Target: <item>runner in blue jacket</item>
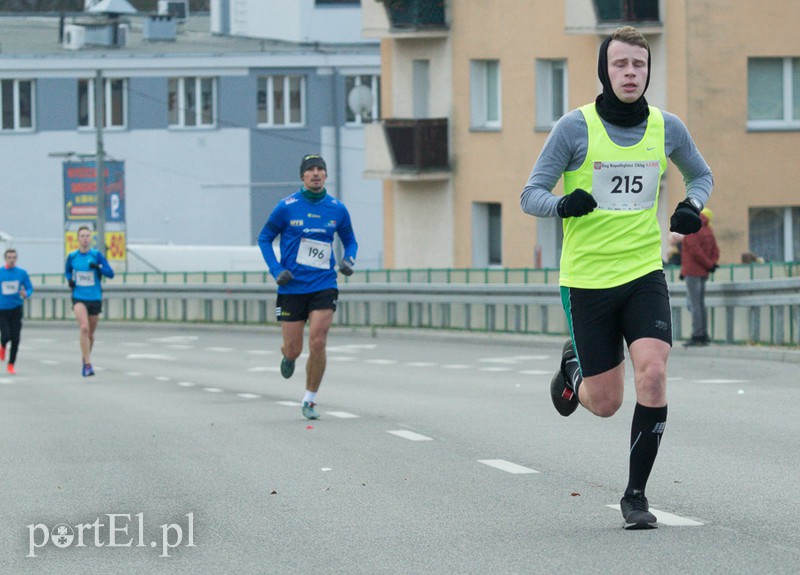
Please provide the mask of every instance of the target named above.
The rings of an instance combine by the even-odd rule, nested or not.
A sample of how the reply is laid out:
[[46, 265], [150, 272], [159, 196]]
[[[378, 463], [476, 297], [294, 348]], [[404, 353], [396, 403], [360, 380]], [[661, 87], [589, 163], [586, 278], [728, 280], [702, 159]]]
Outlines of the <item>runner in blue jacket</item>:
[[92, 231], [86, 226], [81, 226], [78, 230], [78, 236], [79, 248], [68, 255], [65, 266], [65, 276], [72, 291], [72, 308], [80, 330], [80, 344], [82, 355], [82, 375], [85, 377], [94, 375], [90, 357], [94, 341], [94, 334], [102, 308], [102, 289], [101, 282], [103, 277], [114, 278], [114, 270], [100, 251], [90, 247], [92, 239]]
[[[258, 238], [259, 246], [270, 271], [279, 287], [276, 308], [277, 320], [281, 322], [283, 339], [281, 369], [282, 377], [289, 378], [293, 374], [296, 360], [302, 352], [305, 323], [309, 322], [309, 356], [306, 366], [306, 389], [301, 413], [308, 419], [316, 419], [320, 416], [315, 409], [316, 395], [326, 368], [326, 341], [336, 308], [338, 296], [336, 261], [333, 251], [334, 234], [338, 235], [344, 247], [344, 253], [338, 271], [347, 276], [352, 274], [358, 247], [348, 211], [344, 204], [327, 194], [325, 187], [327, 176], [326, 163], [320, 155], [310, 154], [301, 159], [300, 175], [304, 185], [301, 190], [281, 200], [271, 213]], [[280, 259], [274, 254], [273, 241], [280, 235]]]
[[23, 303], [26, 298], [30, 298], [34, 290], [28, 274], [25, 270], [16, 266], [17, 258], [16, 249], [10, 248], [4, 252], [5, 266], [0, 268], [0, 361], [5, 360], [7, 344], [11, 344], [8, 357], [7, 372], [12, 375], [16, 373], [15, 364], [21, 336], [23, 312]]

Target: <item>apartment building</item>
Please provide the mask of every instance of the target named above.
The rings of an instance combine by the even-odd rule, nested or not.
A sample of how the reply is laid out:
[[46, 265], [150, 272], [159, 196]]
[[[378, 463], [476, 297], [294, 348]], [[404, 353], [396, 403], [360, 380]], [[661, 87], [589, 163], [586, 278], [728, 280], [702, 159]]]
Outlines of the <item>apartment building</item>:
[[[561, 224], [555, 219], [535, 219], [520, 212], [519, 195], [551, 127], [562, 114], [594, 99], [601, 89], [596, 72], [598, 46], [611, 30], [623, 24], [634, 25], [645, 34], [652, 48], [651, 78], [647, 101], [682, 117], [714, 173], [716, 187], [708, 206], [715, 212], [713, 223], [724, 263], [739, 263], [742, 253], [751, 251], [771, 262], [800, 260], [800, 168], [795, 158], [800, 144], [800, 42], [795, 27], [800, 18], [800, 2], [779, 0], [769, 5], [698, 0], [494, 0], [388, 0], [363, 3], [364, 36], [381, 39], [383, 123], [367, 129], [366, 176], [383, 180], [386, 267], [555, 267], [560, 256]], [[672, 165], [664, 177], [658, 211], [663, 229], [685, 190], [679, 171]]]
[[[300, 188], [299, 161], [306, 152], [322, 152], [329, 169], [328, 192], [347, 203], [359, 238], [359, 267], [383, 267], [381, 182], [364, 178], [364, 126], [379, 119], [380, 57], [378, 40], [361, 38], [361, 10], [358, 0], [213, 0], [211, 14], [138, 13], [124, 0], [94, 2], [84, 14], [0, 15], [0, 173], [0, 232], [20, 253], [20, 264], [30, 272], [45, 273], [62, 271], [67, 239], [65, 230], [64, 161], [94, 160], [98, 147], [95, 83], [99, 81], [103, 100], [102, 141], [106, 160], [124, 165], [124, 227], [117, 237], [123, 245], [168, 245], [249, 248], [257, 254], [256, 238], [276, 201]], [[182, 2], [158, 2], [173, 7]]]

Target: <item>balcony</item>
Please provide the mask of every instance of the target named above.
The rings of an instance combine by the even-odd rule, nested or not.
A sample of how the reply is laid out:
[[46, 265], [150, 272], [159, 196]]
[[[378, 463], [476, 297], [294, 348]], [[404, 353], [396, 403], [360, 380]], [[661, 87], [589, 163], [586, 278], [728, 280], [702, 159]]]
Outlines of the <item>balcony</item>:
[[383, 120], [384, 131], [392, 160], [394, 175], [409, 174], [407, 175], [431, 176], [437, 173], [449, 178], [448, 123], [447, 118], [420, 119], [403, 119], [393, 118]]
[[659, 0], [595, 0], [598, 22], [601, 23], [640, 23], [645, 22], [654, 23], [659, 21]]
[[572, 34], [580, 34], [605, 35], [618, 26], [625, 24], [633, 25], [641, 32], [646, 35], [655, 35], [663, 33], [663, 23], [660, 19], [661, 4], [663, 0], [565, 0], [565, 32]]
[[426, 36], [432, 34], [437, 35], [447, 31], [448, 27], [445, 18], [445, 9], [444, 0], [377, 0], [383, 2], [390, 23], [392, 35], [410, 35], [417, 36], [421, 34]]

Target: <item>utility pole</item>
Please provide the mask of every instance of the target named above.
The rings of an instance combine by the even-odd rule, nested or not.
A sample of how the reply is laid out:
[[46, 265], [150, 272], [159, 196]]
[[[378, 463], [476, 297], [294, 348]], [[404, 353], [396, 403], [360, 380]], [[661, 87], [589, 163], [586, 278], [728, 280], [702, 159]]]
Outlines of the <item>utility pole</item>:
[[97, 249], [104, 255], [106, 254], [105, 231], [105, 220], [106, 212], [104, 152], [103, 141], [103, 125], [105, 118], [104, 91], [102, 71], [98, 70], [95, 77], [94, 92], [96, 135], [96, 176], [97, 210], [96, 228], [97, 240]]

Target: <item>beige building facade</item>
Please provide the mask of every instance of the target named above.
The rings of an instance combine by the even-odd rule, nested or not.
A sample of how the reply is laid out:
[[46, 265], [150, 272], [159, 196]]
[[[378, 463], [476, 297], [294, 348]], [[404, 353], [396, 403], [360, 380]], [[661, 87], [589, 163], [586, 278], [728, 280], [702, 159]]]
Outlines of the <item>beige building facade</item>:
[[[362, 3], [364, 36], [382, 39], [382, 122], [367, 127], [366, 176], [383, 179], [385, 263], [387, 268], [557, 267], [560, 250], [560, 220], [528, 217], [519, 207], [519, 195], [553, 123], [565, 112], [594, 100], [600, 89], [596, 68], [598, 46], [611, 30], [622, 24], [632, 24], [644, 32], [651, 46], [651, 80], [646, 96], [650, 103], [680, 116], [715, 174], [715, 189], [708, 206], [714, 213], [713, 224], [725, 263], [739, 263], [742, 253], [752, 251], [770, 261], [800, 261], [800, 38], [794, 28], [800, 20], [800, 4], [794, 0], [777, 0], [768, 11], [753, 3], [731, 3], [720, 0], [443, 0], [387, 0]], [[686, 192], [679, 171], [672, 165], [663, 179], [658, 212], [666, 235], [669, 215]], [[552, 192], [561, 194], [561, 182]]]

